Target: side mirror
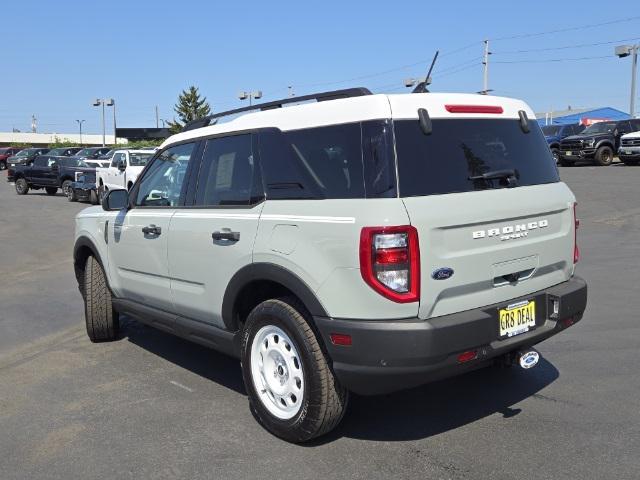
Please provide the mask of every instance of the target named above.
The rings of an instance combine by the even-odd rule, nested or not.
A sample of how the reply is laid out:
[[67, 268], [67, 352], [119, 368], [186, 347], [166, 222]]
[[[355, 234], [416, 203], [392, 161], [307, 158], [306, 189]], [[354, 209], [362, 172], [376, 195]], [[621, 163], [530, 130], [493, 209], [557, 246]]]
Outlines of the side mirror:
[[118, 164], [118, 170], [122, 171], [121, 172], [126, 170], [126, 162], [124, 161], [120, 161]]
[[104, 197], [102, 201], [102, 206], [103, 210], [108, 211], [118, 211], [123, 209], [127, 207], [129, 203], [128, 191], [120, 189], [118, 190], [110, 190]]

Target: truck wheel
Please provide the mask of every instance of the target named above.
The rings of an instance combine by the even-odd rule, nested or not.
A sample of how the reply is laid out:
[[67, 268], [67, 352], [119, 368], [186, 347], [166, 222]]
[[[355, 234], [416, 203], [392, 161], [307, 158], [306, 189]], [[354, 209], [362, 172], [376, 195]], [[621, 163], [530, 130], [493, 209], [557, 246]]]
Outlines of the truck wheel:
[[84, 289], [85, 311], [86, 328], [89, 339], [93, 342], [109, 341], [113, 340], [117, 337], [119, 326], [119, 315], [114, 310], [112, 306], [112, 298], [102, 266], [93, 256], [89, 256], [85, 265], [84, 278]]
[[27, 182], [24, 178], [20, 178], [16, 180], [15, 185], [16, 193], [19, 195], [25, 195], [27, 194], [29, 190], [29, 186]]
[[70, 180], [65, 180], [62, 184], [61, 189], [62, 187], [62, 193], [66, 196], [68, 197], [69, 195], [70, 190], [72, 189], [71, 187], [73, 182]]
[[0, 161], [0, 170], [5, 170], [7, 168], [7, 164], [6, 161], [2, 160], [4, 161]]
[[67, 198], [69, 202], [76, 202], [78, 199], [75, 191], [73, 188], [69, 188], [67, 195]]
[[559, 149], [557, 148], [551, 148], [551, 152], [554, 159], [557, 164], [560, 160], [559, 153]]
[[46, 193], [51, 196], [56, 195], [58, 188], [56, 187], [45, 187]]
[[303, 313], [304, 309], [293, 299], [283, 298], [267, 300], [256, 306], [248, 316], [243, 332], [241, 354], [243, 378], [252, 411], [263, 426], [274, 435], [291, 442], [303, 442], [322, 435], [335, 428], [343, 417], [348, 401], [348, 392], [339, 384], [315, 335]]
[[559, 158], [559, 162], [561, 166], [566, 167], [571, 167], [575, 165], [575, 161], [571, 160], [569, 160], [560, 156]]
[[96, 191], [97, 190], [91, 190], [89, 196], [89, 200], [92, 205], [98, 205], [99, 203], [98, 195]]
[[606, 166], [610, 165], [613, 161], [613, 151], [610, 147], [606, 146], [601, 146], [597, 151], [595, 155], [595, 159], [597, 164], [601, 166]]

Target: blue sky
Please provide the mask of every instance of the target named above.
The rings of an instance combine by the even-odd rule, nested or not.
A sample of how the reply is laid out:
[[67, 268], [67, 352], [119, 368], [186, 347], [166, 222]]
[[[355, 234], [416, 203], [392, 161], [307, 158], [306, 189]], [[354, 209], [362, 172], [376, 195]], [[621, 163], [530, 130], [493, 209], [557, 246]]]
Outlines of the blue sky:
[[[155, 126], [154, 107], [158, 104], [161, 118], [170, 119], [179, 91], [195, 83], [217, 111], [243, 105], [235, 96], [242, 89], [263, 90], [265, 101], [286, 96], [288, 85], [293, 85], [297, 94], [363, 85], [377, 92], [403, 92], [402, 79], [423, 74], [436, 48], [442, 52], [434, 73], [433, 91], [475, 92], [482, 88], [482, 39], [491, 38], [490, 86], [496, 94], [524, 98], [537, 111], [588, 106], [611, 106], [627, 111], [629, 102], [631, 59], [618, 60], [613, 54], [615, 43], [574, 48], [514, 53], [509, 52], [619, 41], [640, 43], [640, 12], [637, 0], [620, 0], [610, 5], [594, 0], [548, 2], [485, 1], [417, 2], [306, 1], [252, 2], [113, 0], [74, 1], [25, 0], [3, 3], [2, 60], [5, 72], [0, 78], [0, 131], [28, 130], [32, 113], [39, 119], [39, 131], [65, 133], [78, 131], [75, 119], [85, 119], [84, 131], [97, 133], [101, 130], [99, 110], [91, 106], [91, 99], [113, 97], [117, 101], [118, 125], [130, 127]], [[636, 17], [631, 20], [602, 26], [517, 38], [505, 38]], [[546, 60], [605, 56], [590, 60], [550, 62]]]

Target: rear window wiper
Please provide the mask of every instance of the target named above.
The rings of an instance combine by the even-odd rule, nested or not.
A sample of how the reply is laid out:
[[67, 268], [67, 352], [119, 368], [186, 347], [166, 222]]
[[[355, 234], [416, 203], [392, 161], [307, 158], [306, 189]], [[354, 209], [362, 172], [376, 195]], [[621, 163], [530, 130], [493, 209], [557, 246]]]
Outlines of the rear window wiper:
[[487, 181], [497, 179], [503, 179], [507, 181], [507, 187], [511, 188], [517, 186], [517, 177], [515, 169], [504, 169], [502, 170], [497, 170], [486, 172], [482, 174], [473, 176], [469, 176], [468, 179], [474, 181], [483, 180]]

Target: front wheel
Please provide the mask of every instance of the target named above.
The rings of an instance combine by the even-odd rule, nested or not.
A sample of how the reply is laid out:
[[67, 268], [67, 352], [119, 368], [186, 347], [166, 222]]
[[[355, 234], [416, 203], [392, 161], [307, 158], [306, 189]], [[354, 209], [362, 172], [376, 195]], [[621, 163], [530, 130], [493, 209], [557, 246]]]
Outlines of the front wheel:
[[96, 190], [91, 190], [89, 196], [89, 200], [92, 205], [98, 205], [99, 203], [98, 192], [97, 194]]
[[559, 153], [559, 149], [555, 148], [551, 148], [551, 152], [554, 159], [556, 163], [559, 163], [560, 159]]
[[337, 426], [344, 414], [348, 401], [348, 393], [337, 381], [328, 363], [327, 358], [303, 313], [304, 309], [293, 299], [284, 298], [264, 301], [249, 314], [244, 328], [241, 355], [243, 377], [251, 408], [262, 425], [274, 435], [291, 442], [304, 442], [327, 433]]
[[72, 183], [74, 183], [70, 180], [65, 180], [62, 184], [62, 186], [61, 186], [63, 194], [68, 197], [70, 192], [72, 189]]
[[117, 337], [119, 326], [119, 314], [113, 309], [112, 302], [112, 297], [102, 265], [92, 256], [88, 256], [85, 266], [83, 290], [85, 303], [85, 315], [87, 335], [92, 342], [111, 341]]
[[27, 182], [24, 178], [20, 178], [15, 181], [15, 189], [17, 194], [20, 195], [25, 195], [27, 194], [29, 190], [29, 186]]
[[601, 146], [597, 151], [595, 155], [595, 159], [597, 164], [601, 166], [610, 166], [613, 161], [613, 151], [610, 147], [606, 146]]
[[0, 170], [5, 170], [7, 168], [7, 164], [6, 161], [2, 160], [4, 161], [0, 161]]

